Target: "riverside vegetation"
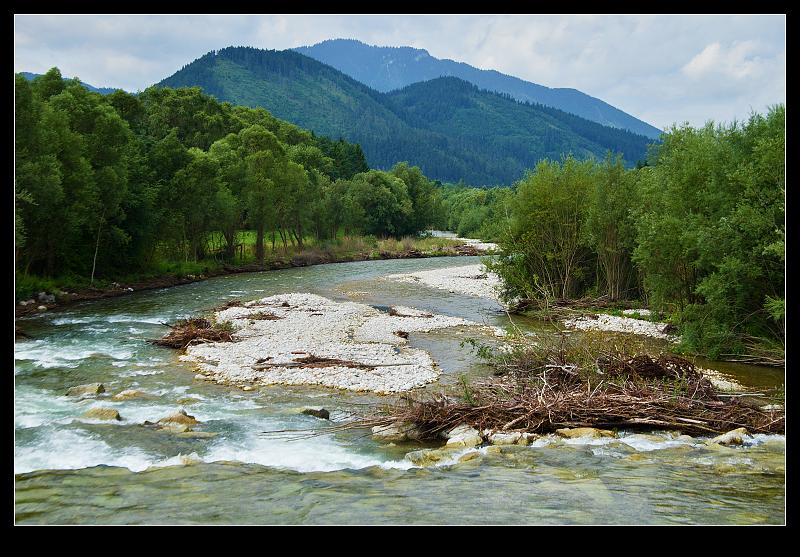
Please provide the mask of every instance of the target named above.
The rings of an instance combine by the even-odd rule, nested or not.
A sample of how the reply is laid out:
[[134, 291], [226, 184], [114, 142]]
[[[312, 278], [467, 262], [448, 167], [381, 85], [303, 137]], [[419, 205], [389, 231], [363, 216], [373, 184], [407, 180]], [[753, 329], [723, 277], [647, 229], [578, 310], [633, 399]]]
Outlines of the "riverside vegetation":
[[255, 263], [261, 268], [291, 265], [293, 258], [316, 262], [408, 255], [457, 253], [448, 239], [412, 239], [430, 225], [499, 242], [502, 254], [488, 265], [504, 282], [504, 298], [548, 311], [580, 301], [583, 306], [630, 307], [632, 302], [648, 306], [679, 329], [683, 351], [782, 366], [784, 341], [785, 108], [781, 105], [729, 126], [672, 127], [637, 168], [626, 169], [621, 158], [543, 160], [513, 187], [477, 188], [431, 181], [417, 168], [401, 162], [388, 171], [369, 170], [359, 145], [321, 137], [271, 116], [267, 111], [222, 103], [194, 88], [151, 88], [135, 96], [118, 90], [106, 96], [87, 91], [77, 80], [63, 80], [56, 68], [32, 81], [16, 77], [16, 288], [19, 301], [42, 289], [51, 291], [166, 274], [208, 274], [226, 265]]
[[662, 135], [662, 144], [653, 147], [646, 164], [626, 170], [620, 160], [609, 156], [602, 162], [567, 157], [560, 161], [543, 160], [512, 188], [477, 189], [455, 184], [443, 189], [448, 215], [447, 227], [463, 236], [477, 236], [500, 243], [501, 256], [487, 265], [503, 279], [505, 300], [521, 301], [546, 313], [570, 306], [619, 308], [647, 306], [674, 325], [682, 338], [679, 350], [719, 358], [781, 366], [784, 360], [785, 320], [785, 107], [778, 104], [765, 115], [753, 114], [747, 121], [698, 129], [686, 125], [672, 128]]
[[30, 82], [19, 74], [15, 81], [16, 152], [15, 201], [16, 296], [21, 301], [42, 290], [54, 292], [174, 273], [183, 275], [208, 274], [225, 265], [255, 263], [263, 269], [297, 257], [318, 262], [401, 255], [448, 254], [457, 243], [446, 239], [415, 240], [414, 236], [435, 222], [441, 209], [437, 190], [418, 168], [402, 163], [387, 171], [369, 170], [360, 146], [319, 136], [271, 116], [267, 111], [221, 103], [196, 88], [151, 88], [135, 96], [119, 90], [107, 95], [87, 91], [78, 80], [64, 80], [55, 68]]

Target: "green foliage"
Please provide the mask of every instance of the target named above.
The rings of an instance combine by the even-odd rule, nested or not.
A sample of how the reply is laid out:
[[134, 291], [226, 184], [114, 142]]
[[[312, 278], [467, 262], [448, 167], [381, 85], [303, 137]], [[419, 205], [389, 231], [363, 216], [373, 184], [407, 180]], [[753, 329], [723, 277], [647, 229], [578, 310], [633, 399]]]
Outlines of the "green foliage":
[[785, 325], [784, 293], [785, 287], [785, 107], [773, 106], [766, 115], [753, 114], [747, 122], [696, 129], [689, 126], [674, 127], [663, 136], [663, 144], [652, 151], [649, 163], [626, 171], [620, 159], [608, 156], [603, 164], [591, 160], [580, 163], [570, 157], [559, 163], [544, 161], [520, 182], [505, 205], [510, 218], [490, 217], [490, 204], [482, 203], [483, 190], [465, 189], [444, 198], [450, 209], [450, 223], [480, 231], [470, 220], [502, 222], [506, 231], [500, 235], [501, 255], [489, 265], [503, 277], [506, 298], [552, 299], [604, 295], [607, 300], [644, 299], [655, 312], [670, 315], [683, 334], [680, 350], [713, 356], [761, 351], [775, 355], [774, 347], [783, 345]]
[[[439, 198], [434, 186], [417, 168], [402, 163], [390, 172], [368, 170], [360, 146], [324, 138], [273, 117], [268, 111], [221, 103], [197, 88], [151, 88], [135, 96], [121, 91], [104, 96], [87, 90], [76, 80], [64, 81], [56, 68], [30, 82], [18, 74], [15, 78], [15, 253], [20, 277], [85, 277], [90, 281], [160, 271], [181, 273], [235, 259], [237, 252], [244, 261], [244, 243], [238, 232], [244, 228], [255, 230], [253, 260], [264, 262], [268, 240], [274, 250], [278, 236], [285, 254], [295, 245], [301, 250], [310, 237], [316, 242], [335, 237], [340, 231], [399, 237], [417, 234], [437, 218]], [[26, 293], [28, 278], [17, 281]]]

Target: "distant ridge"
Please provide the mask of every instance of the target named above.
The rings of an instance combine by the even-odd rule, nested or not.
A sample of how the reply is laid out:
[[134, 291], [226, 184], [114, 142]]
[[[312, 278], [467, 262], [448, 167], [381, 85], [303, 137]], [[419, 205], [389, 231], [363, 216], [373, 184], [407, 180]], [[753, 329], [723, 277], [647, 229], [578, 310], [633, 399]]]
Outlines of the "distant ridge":
[[655, 139], [660, 136], [661, 130], [618, 109], [601, 100], [571, 88], [550, 88], [492, 70], [482, 70], [462, 62], [432, 57], [427, 50], [408, 47], [394, 47], [372, 46], [353, 39], [332, 39], [310, 46], [299, 47], [294, 50], [331, 66], [362, 83], [382, 92], [389, 92], [411, 84], [444, 76], [458, 77], [483, 89], [505, 93], [518, 100], [550, 106], [607, 126], [621, 128]]
[[220, 100], [252, 107], [263, 107], [276, 116], [319, 134], [360, 144], [371, 167], [387, 169], [401, 160], [417, 165], [430, 177], [444, 181], [462, 180], [474, 185], [510, 184], [522, 177], [525, 171], [544, 158], [559, 159], [569, 152], [580, 158], [592, 156], [602, 159], [608, 151], [622, 152], [629, 167], [645, 157], [650, 138], [623, 130], [604, 126], [554, 108], [533, 104], [523, 104], [506, 95], [481, 90], [477, 86], [455, 77], [437, 78], [388, 93], [381, 93], [327, 65], [294, 51], [263, 50], [250, 47], [229, 47], [210, 52], [185, 66], [156, 85], [171, 87], [197, 86]]

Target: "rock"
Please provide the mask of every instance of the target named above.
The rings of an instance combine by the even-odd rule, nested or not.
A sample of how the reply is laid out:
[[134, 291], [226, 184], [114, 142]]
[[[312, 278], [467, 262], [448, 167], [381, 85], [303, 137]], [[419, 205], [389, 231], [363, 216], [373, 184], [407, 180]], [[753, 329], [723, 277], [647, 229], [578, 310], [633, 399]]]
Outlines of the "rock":
[[99, 407], [95, 407], [90, 409], [83, 414], [84, 417], [93, 419], [104, 420], [114, 420], [121, 421], [122, 419], [118, 411], [112, 408]]
[[66, 394], [68, 396], [79, 396], [94, 395], [99, 394], [105, 392], [105, 389], [102, 383], [90, 383], [92, 384], [87, 384], [75, 386], [69, 388]]
[[118, 401], [126, 400], [148, 396], [146, 392], [134, 389], [128, 389], [118, 393], [111, 398]]
[[176, 401], [178, 404], [185, 405], [190, 405], [201, 401], [199, 399], [191, 397], [183, 397], [185, 398], [181, 398]]
[[582, 427], [580, 428], [569, 428], [557, 429], [556, 433], [562, 437], [569, 438], [590, 437], [594, 438], [607, 437], [615, 437], [615, 433], [611, 431], [588, 427]]
[[126, 290], [129, 292], [133, 292], [134, 290], [133, 288], [129, 287]]
[[55, 296], [51, 294], [47, 294], [46, 292], [39, 292], [38, 297], [38, 301], [44, 303], [54, 303], [55, 301]]
[[396, 422], [386, 426], [376, 426], [372, 428], [372, 439], [384, 442], [400, 442], [419, 437], [418, 429], [412, 424], [404, 422]]
[[36, 308], [41, 311], [47, 310], [47, 307], [43, 305], [41, 305]]
[[158, 420], [158, 423], [163, 424], [179, 424], [194, 425], [200, 423], [195, 417], [187, 414], [184, 410], [181, 410], [176, 413]]
[[474, 452], [469, 452], [459, 457], [458, 462], [466, 462], [480, 457], [480, 453], [476, 451]]
[[445, 449], [424, 449], [408, 453], [405, 458], [418, 466], [427, 466], [439, 463], [443, 460], [446, 460], [453, 457], [453, 451]]
[[746, 437], [750, 437], [749, 432], [744, 428], [737, 428], [714, 438], [708, 441], [708, 444], [716, 444], [728, 446], [731, 445], [742, 445], [744, 442]]
[[330, 418], [330, 414], [328, 410], [323, 408], [305, 408], [301, 413], [306, 415], [310, 415], [319, 418], [329, 420]]
[[194, 377], [195, 380], [202, 380], [204, 381], [209, 379], [204, 375], [200, 374], [196, 374]]
[[491, 434], [488, 438], [489, 442], [494, 445], [511, 445], [516, 444], [522, 439], [522, 435], [520, 432], [516, 432], [506, 433], [499, 432]]
[[461, 425], [449, 431], [447, 435], [448, 439], [446, 445], [448, 447], [473, 447], [481, 445], [483, 441], [479, 432], [475, 429], [466, 425]]
[[487, 446], [485, 450], [487, 454], [501, 454], [502, 450], [501, 446], [492, 445], [488, 447]]
[[528, 445], [532, 443], [540, 437], [539, 435], [525, 432], [527, 433], [522, 433], [520, 440], [516, 443], [519, 445]]
[[156, 429], [173, 433], [181, 433], [192, 432], [193, 430], [191, 426], [187, 424], [169, 423], [163, 424], [156, 424]]
[[253, 391], [254, 389], [254, 387], [249, 385], [247, 385], [241, 388], [243, 389], [241, 390], [246, 391]]
[[185, 438], [195, 438], [199, 439], [212, 438], [218, 435], [217, 433], [213, 432], [196, 432], [189, 429], [187, 431], [181, 432], [177, 434], [178, 437]]

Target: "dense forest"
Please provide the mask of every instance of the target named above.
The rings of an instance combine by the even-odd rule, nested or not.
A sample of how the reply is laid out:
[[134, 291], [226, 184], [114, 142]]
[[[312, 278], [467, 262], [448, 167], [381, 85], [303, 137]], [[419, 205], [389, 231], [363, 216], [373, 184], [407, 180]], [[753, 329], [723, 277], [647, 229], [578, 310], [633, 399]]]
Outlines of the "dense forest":
[[358, 145], [322, 137], [271, 116], [267, 111], [222, 103], [196, 89], [150, 88], [135, 96], [119, 90], [107, 95], [90, 92], [76, 80], [64, 80], [56, 67], [31, 82], [17, 74], [15, 83], [16, 151], [15, 203], [17, 288], [32, 277], [111, 277], [163, 268], [166, 263], [232, 259], [246, 229], [255, 235], [255, 260], [263, 263], [266, 244], [303, 247], [308, 238], [318, 241], [346, 234], [402, 237], [415, 234], [433, 223], [438, 205], [435, 187], [418, 168], [399, 163], [389, 171], [370, 170]]
[[760, 115], [727, 126], [673, 127], [652, 151], [646, 164], [627, 170], [618, 158], [608, 157], [603, 161], [579, 161], [572, 157], [541, 162], [512, 188], [479, 189], [453, 185], [443, 188], [449, 228], [467, 236], [476, 235], [501, 242], [502, 254], [492, 266], [503, 278], [506, 297], [550, 300], [589, 297], [611, 301], [638, 300], [680, 324], [683, 348], [717, 357], [730, 353], [782, 354], [785, 330], [785, 108], [781, 104]]
[[620, 129], [608, 127], [556, 109], [536, 104], [520, 103], [509, 95], [486, 91], [455, 77], [438, 78], [389, 93], [380, 93], [329, 66], [293, 51], [273, 51], [244, 47], [231, 47], [209, 53], [185, 66], [158, 85], [170, 87], [197, 86], [218, 99], [240, 105], [265, 108], [276, 116], [326, 136], [341, 137], [361, 145], [370, 166], [387, 170], [400, 159], [420, 167], [427, 176], [443, 181], [465, 180], [473, 185], [511, 184], [539, 161], [571, 152], [577, 158], [603, 157], [607, 151], [622, 153], [628, 167], [644, 158], [651, 139]]

